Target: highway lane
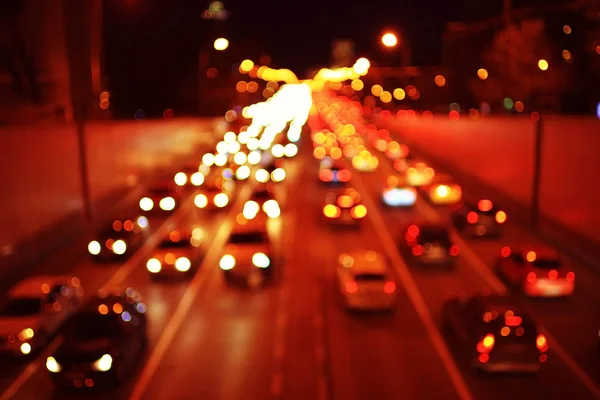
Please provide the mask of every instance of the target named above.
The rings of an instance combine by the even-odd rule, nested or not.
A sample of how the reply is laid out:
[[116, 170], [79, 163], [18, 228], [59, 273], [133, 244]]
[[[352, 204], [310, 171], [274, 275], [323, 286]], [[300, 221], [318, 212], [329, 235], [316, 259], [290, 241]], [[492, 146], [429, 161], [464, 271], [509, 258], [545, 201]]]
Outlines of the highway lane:
[[[234, 399], [242, 397], [248, 398], [269, 398], [274, 390], [279, 391], [283, 377], [274, 373], [279, 370], [275, 356], [279, 336], [277, 320], [279, 313], [283, 285], [279, 283], [256, 290], [228, 286], [224, 282], [218, 264], [224, 242], [231, 228], [235, 215], [241, 212], [241, 203], [228, 218], [224, 236], [210, 259], [206, 258], [207, 280], [173, 337], [166, 345], [166, 351], [155, 358], [158, 365], [156, 369], [147, 373], [138, 383], [133, 398], [153, 399], [178, 398]], [[283, 248], [283, 241], [289, 241], [288, 233], [293, 232], [292, 222], [295, 216], [292, 209], [284, 209], [280, 220], [269, 224], [269, 230], [278, 248]], [[285, 192], [294, 184], [295, 168], [288, 163], [288, 179], [278, 186], [285, 186]]]
[[[583, 386], [579, 375], [566, 365], [565, 361], [556, 355], [551, 343], [551, 354], [548, 361], [537, 376], [529, 377], [508, 377], [484, 379], [474, 374], [470, 366], [463, 363], [464, 375], [472, 388], [476, 397], [484, 396], [488, 398], [505, 398], [516, 393], [525, 396], [529, 395], [534, 397], [544, 393], [550, 397], [594, 398], [593, 394]], [[499, 244], [488, 241], [464, 240], [475, 257], [464, 257], [467, 249], [463, 248], [463, 255], [454, 272], [420, 271], [413, 269], [412, 273], [427, 301], [429, 308], [435, 314], [439, 314], [443, 302], [450, 293], [471, 292], [492, 286], [486, 276], [490, 271], [478, 271], [477, 268], [481, 268], [481, 260], [489, 266], [491, 260], [499, 254], [499, 250], [506, 241], [513, 243], [521, 243], [525, 238], [521, 236], [514, 236], [514, 228], [509, 230]], [[382, 184], [386, 176], [394, 173], [390, 163], [380, 156], [381, 162], [377, 172], [361, 174], [371, 196], [377, 199], [381, 196]], [[447, 220], [448, 210], [441, 207], [434, 208], [420, 198], [413, 212], [416, 219], [432, 221]], [[547, 316], [556, 320], [556, 325], [550, 325], [534, 310], [533, 317], [552, 333], [558, 328], [567, 333], [572, 326], [561, 324], [567, 314], [558, 317], [558, 310], [549, 311]], [[386, 210], [384, 206], [380, 206], [382, 212], [387, 214], [390, 227], [401, 226], [405, 221], [394, 212]], [[554, 381], [562, 382], [560, 389], [548, 384]], [[580, 321], [585, 319], [585, 315], [576, 315], [575, 320]], [[556, 301], [546, 302], [545, 307], [551, 307]], [[527, 309], [532, 304], [540, 303], [536, 301], [527, 303]], [[455, 343], [450, 338], [449, 343], [453, 348]], [[562, 345], [562, 337], [557, 341]], [[459, 352], [454, 355], [460, 356]]]

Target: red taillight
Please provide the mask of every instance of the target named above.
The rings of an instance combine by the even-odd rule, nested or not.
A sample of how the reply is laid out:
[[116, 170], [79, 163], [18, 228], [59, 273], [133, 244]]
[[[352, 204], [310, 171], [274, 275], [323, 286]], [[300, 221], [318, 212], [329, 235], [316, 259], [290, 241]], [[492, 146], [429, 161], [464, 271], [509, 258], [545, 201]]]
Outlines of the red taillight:
[[450, 248], [449, 252], [451, 256], [458, 256], [460, 252], [460, 247], [457, 245], [452, 245]]
[[569, 281], [574, 281], [575, 279], [575, 273], [573, 272], [568, 272], [566, 276], [566, 279]]
[[540, 352], [546, 352], [548, 349], [548, 344], [547, 339], [543, 334], [539, 334], [536, 339], [536, 346]]
[[411, 251], [414, 256], [419, 256], [423, 254], [423, 247], [420, 245], [416, 245], [412, 247]]
[[477, 351], [480, 353], [490, 353], [493, 348], [495, 343], [495, 339], [493, 334], [487, 334], [477, 345]]
[[502, 248], [500, 253], [503, 258], [507, 258], [511, 255], [511, 251], [510, 247], [506, 246], [502, 247]]
[[528, 283], [533, 283], [537, 280], [537, 276], [535, 272], [530, 272], [529, 274], [528, 272], [527, 279], [526, 277]]
[[319, 177], [321, 181], [326, 182], [330, 182], [332, 181], [334, 177], [334, 172], [329, 169], [323, 169], [319, 171]]
[[345, 288], [348, 293], [356, 293], [358, 290], [358, 286], [356, 282], [354, 281], [350, 281], [345, 284]]
[[505, 318], [505, 325], [511, 327], [520, 326], [522, 322], [522, 318], [517, 316], [511, 316]]
[[390, 294], [394, 293], [396, 289], [396, 284], [393, 282], [389, 281], [385, 283], [384, 288], [384, 292], [388, 294]]
[[556, 280], [558, 276], [558, 271], [556, 270], [550, 270], [548, 273], [548, 278], [551, 280]]
[[351, 174], [349, 170], [344, 170], [339, 170], [337, 174], [337, 177], [340, 182], [345, 182], [343, 183], [349, 182], [351, 178]]
[[475, 212], [472, 211], [467, 214], [467, 221], [472, 224], [475, 224], [478, 220], [478, 214]]

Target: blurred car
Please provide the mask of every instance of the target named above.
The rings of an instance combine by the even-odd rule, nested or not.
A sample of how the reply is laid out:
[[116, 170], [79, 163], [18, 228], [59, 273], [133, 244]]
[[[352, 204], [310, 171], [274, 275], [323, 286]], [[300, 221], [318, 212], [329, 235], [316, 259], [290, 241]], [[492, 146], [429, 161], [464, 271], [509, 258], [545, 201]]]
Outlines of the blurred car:
[[83, 302], [83, 290], [78, 278], [66, 275], [40, 275], [23, 280], [10, 289], [5, 298], [0, 305], [0, 352], [16, 356], [26, 356], [44, 348], [68, 319], [72, 315], [77, 312]]
[[160, 179], [150, 185], [145, 196], [139, 201], [139, 206], [142, 211], [160, 213], [169, 213], [177, 209], [182, 201], [182, 189], [173, 182], [173, 180]]
[[547, 360], [548, 344], [547, 338], [543, 334], [539, 333], [536, 324], [526, 315], [518, 311], [509, 297], [498, 295], [478, 295], [468, 298], [452, 298], [445, 303], [442, 309], [442, 319], [446, 329], [456, 336], [464, 347], [466, 352], [471, 355], [471, 362], [474, 367], [490, 373], [534, 373], [540, 369], [540, 364]]
[[147, 238], [149, 224], [148, 219], [144, 216], [140, 216], [136, 218], [117, 220], [103, 230], [99, 231], [93, 240], [88, 243], [88, 252], [94, 261], [119, 261], [127, 258], [137, 251], [143, 244]]
[[339, 194], [332, 193], [328, 193], [326, 197], [326, 203], [322, 211], [325, 218], [329, 223], [340, 225], [357, 225], [367, 216], [367, 209], [365, 205], [361, 204], [361, 196], [355, 189], [347, 189]]
[[564, 265], [556, 251], [548, 247], [531, 245], [512, 248], [506, 246], [501, 249], [501, 253], [496, 266], [498, 274], [510, 285], [521, 288], [526, 295], [532, 297], [560, 297], [569, 296], [573, 293], [575, 286], [575, 274], [571, 269]]
[[426, 199], [431, 203], [435, 205], [452, 205], [460, 203], [462, 199], [462, 188], [457, 184], [453, 180], [449, 175], [436, 175], [431, 184], [420, 188]]
[[410, 186], [416, 187], [430, 185], [435, 175], [434, 169], [428, 166], [423, 162], [417, 162], [413, 164], [413, 165], [406, 169], [406, 183]]
[[183, 277], [190, 277], [194, 275], [196, 265], [194, 264], [197, 254], [197, 249], [202, 245], [203, 239], [203, 232], [201, 228], [197, 226], [186, 226], [184, 227], [174, 227], [163, 237], [161, 241], [154, 250], [151, 258], [146, 263], [147, 270], [151, 273], [152, 277], [172, 278]]
[[341, 254], [338, 260], [337, 275], [340, 291], [346, 308], [361, 310], [389, 310], [395, 308], [396, 298], [396, 283], [386, 259], [381, 253], [369, 250], [355, 250]]
[[349, 169], [345, 168], [344, 164], [338, 161], [333, 161], [325, 160], [320, 163], [319, 172], [319, 181], [327, 185], [342, 185], [350, 182], [351, 178], [351, 173]]
[[392, 207], [407, 207], [415, 205], [417, 200], [417, 193], [416, 189], [405, 184], [405, 179], [392, 175], [386, 179], [386, 182], [382, 194], [382, 200], [385, 205]]
[[421, 224], [411, 224], [404, 230], [401, 239], [400, 247], [410, 263], [418, 265], [453, 265], [460, 252], [459, 246], [452, 243], [450, 238], [448, 229], [445, 225], [434, 223], [423, 223]]
[[496, 205], [489, 200], [484, 199], [479, 201], [476, 206], [470, 203], [464, 203], [451, 212], [451, 219], [455, 227], [459, 230], [471, 236], [478, 237], [488, 236], [493, 237], [501, 236], [503, 231], [503, 226], [507, 219], [507, 214]]
[[359, 171], [366, 172], [371, 172], [376, 170], [379, 164], [379, 161], [377, 157], [373, 155], [367, 150], [363, 150], [358, 154], [352, 157], [352, 163], [353, 167]]
[[386, 157], [391, 160], [406, 159], [409, 155], [409, 149], [406, 145], [397, 143], [396, 141], [391, 141], [387, 143], [387, 148], [385, 152]]
[[174, 181], [177, 186], [182, 187], [193, 188], [201, 186], [204, 182], [205, 178], [204, 174], [200, 171], [201, 164], [197, 162], [186, 164], [181, 170], [174, 175]]
[[247, 283], [251, 287], [257, 287], [262, 285], [266, 281], [271, 279], [273, 275], [273, 261], [274, 253], [272, 249], [272, 244], [265, 225], [262, 219], [255, 219], [239, 222], [234, 226], [224, 250], [224, 253], [219, 262], [219, 266], [224, 272], [225, 280], [229, 282], [234, 282], [234, 281]]
[[226, 181], [216, 179], [218, 180], [207, 181], [205, 185], [201, 188], [200, 193], [196, 194], [194, 198], [194, 203], [197, 208], [215, 211], [213, 210], [225, 209], [230, 204], [232, 192], [231, 190], [227, 190], [227, 183], [232, 181]]
[[256, 217], [258, 213], [262, 212], [266, 214], [268, 218], [278, 218], [281, 213], [280, 205], [276, 199], [272, 188], [269, 187], [268, 184], [264, 184], [255, 188], [249, 200], [244, 205], [242, 214], [246, 219], [250, 220]]
[[286, 172], [282, 165], [282, 161], [278, 160], [272, 160], [263, 165], [261, 168], [257, 169], [254, 176], [256, 181], [260, 183], [266, 183], [270, 181], [276, 183], [284, 181], [286, 177]]
[[141, 363], [147, 340], [147, 330], [146, 307], [139, 293], [130, 288], [124, 293], [115, 293], [99, 295], [86, 305], [65, 327], [64, 340], [54, 353], [46, 359], [46, 368], [57, 386], [67, 388], [81, 388], [113, 385], [122, 383], [133, 377], [136, 369]]

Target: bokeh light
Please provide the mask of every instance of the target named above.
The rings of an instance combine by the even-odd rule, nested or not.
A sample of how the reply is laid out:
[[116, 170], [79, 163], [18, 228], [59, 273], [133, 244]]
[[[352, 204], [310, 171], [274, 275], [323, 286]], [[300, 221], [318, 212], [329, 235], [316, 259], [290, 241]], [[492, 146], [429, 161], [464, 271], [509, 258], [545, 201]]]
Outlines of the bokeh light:
[[436, 75], [434, 79], [435, 84], [439, 87], [441, 87], [445, 86], [446, 82], [446, 78], [445, 77], [441, 75]]
[[225, 38], [219, 38], [214, 41], [214, 49], [218, 51], [222, 51], [227, 49], [229, 46], [229, 41]]
[[398, 39], [395, 34], [388, 32], [383, 35], [381, 41], [384, 46], [389, 47], [393, 47], [397, 45], [398, 43]]
[[371, 87], [371, 92], [374, 96], [379, 97], [383, 91], [383, 89], [381, 85], [376, 84]]
[[543, 59], [540, 59], [538, 62], [538, 68], [543, 71], [545, 71], [549, 68], [549, 64], [547, 60]]
[[401, 100], [405, 99], [406, 95], [406, 92], [401, 88], [397, 88], [393, 91], [393, 95], [396, 100]]
[[487, 70], [483, 68], [479, 68], [477, 72], [477, 76], [482, 80], [486, 80], [487, 79], [489, 75]]

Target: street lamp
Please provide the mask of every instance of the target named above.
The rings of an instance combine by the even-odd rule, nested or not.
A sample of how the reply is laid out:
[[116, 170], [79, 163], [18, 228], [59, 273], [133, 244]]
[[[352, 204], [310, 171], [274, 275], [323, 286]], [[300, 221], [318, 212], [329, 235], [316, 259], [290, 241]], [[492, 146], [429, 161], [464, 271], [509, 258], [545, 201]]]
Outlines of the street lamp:
[[384, 46], [389, 47], [395, 47], [398, 43], [398, 39], [396, 35], [392, 33], [388, 32], [383, 35], [381, 41]]
[[225, 38], [219, 38], [214, 41], [214, 49], [218, 51], [223, 51], [227, 49], [229, 45], [229, 41]]

